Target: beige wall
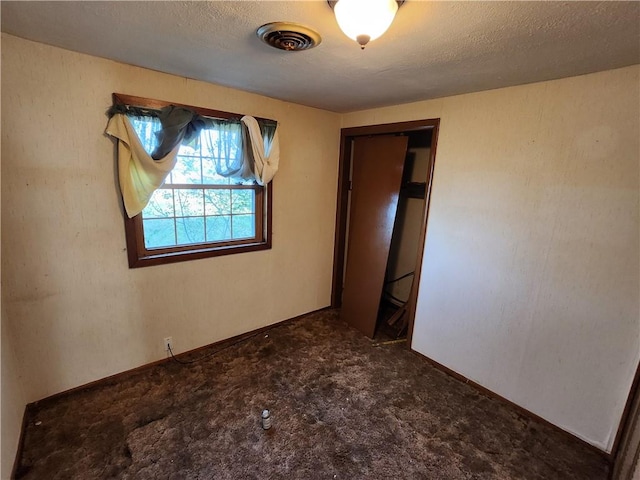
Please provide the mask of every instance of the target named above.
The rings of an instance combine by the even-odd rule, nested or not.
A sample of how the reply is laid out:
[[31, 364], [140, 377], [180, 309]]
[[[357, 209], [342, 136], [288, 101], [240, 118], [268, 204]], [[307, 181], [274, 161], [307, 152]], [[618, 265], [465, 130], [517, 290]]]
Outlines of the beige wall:
[[7, 316], [3, 310], [2, 317], [1, 340], [1, 435], [0, 479], [9, 479], [15, 458], [25, 407], [27, 402], [23, 386], [23, 380], [20, 375], [14, 349], [12, 343], [12, 335], [8, 328]]
[[19, 373], [12, 340], [13, 336], [9, 326], [4, 304], [0, 299], [0, 422], [0, 479], [9, 479], [15, 459], [26, 402], [27, 403], [22, 380]]
[[348, 114], [343, 117], [343, 127], [441, 117], [431, 205], [413, 343], [414, 349], [603, 449], [610, 450], [640, 354], [639, 255], [639, 169], [640, 67], [636, 66], [584, 76]]
[[[340, 120], [340, 115], [131, 66], [2, 35], [2, 250], [2, 271], [5, 305], [14, 333], [14, 348], [23, 371], [26, 400], [30, 401], [165, 357], [162, 338], [172, 335], [176, 351], [181, 352], [327, 306], [330, 302]], [[104, 133], [112, 91], [276, 119], [280, 122], [281, 158], [279, 172], [274, 181], [273, 246], [271, 250], [140, 269], [128, 269], [123, 223], [114, 176], [114, 144]]]

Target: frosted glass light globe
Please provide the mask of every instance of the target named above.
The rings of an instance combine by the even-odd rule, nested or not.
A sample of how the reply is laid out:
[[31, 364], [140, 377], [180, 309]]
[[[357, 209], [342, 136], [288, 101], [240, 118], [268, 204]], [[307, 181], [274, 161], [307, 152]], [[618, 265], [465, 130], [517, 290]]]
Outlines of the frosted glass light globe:
[[398, 8], [397, 0], [339, 0], [334, 7], [334, 12], [338, 23], [343, 32], [349, 37], [358, 42], [362, 48], [371, 40], [375, 39], [382, 35], [390, 26], [394, 18]]

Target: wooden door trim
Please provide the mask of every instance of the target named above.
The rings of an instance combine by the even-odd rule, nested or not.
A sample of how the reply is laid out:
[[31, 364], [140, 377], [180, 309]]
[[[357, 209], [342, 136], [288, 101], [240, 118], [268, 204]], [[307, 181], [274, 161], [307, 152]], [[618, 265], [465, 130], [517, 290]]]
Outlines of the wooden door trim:
[[342, 287], [344, 274], [344, 266], [346, 246], [346, 232], [348, 212], [349, 173], [350, 169], [352, 150], [351, 140], [353, 137], [345, 132], [346, 129], [342, 129], [340, 143], [339, 173], [338, 180], [335, 233], [334, 244], [334, 252], [331, 303], [331, 307], [336, 308], [341, 306]]
[[418, 255], [416, 261], [416, 267], [414, 273], [414, 278], [407, 305], [408, 330], [407, 331], [407, 347], [411, 349], [416, 309], [418, 292], [421, 276], [423, 258], [426, 239], [426, 230], [429, 213], [436, 154], [439, 129], [439, 118], [433, 128], [430, 151], [429, 168], [428, 173], [425, 200], [422, 223], [418, 243]]
[[[351, 142], [354, 137], [361, 136], [405, 133], [423, 130], [432, 130], [430, 161], [430, 173], [427, 186], [427, 193], [418, 249], [417, 267], [421, 266], [426, 236], [426, 229], [434, 167], [437, 141], [440, 118], [345, 128], [341, 130], [336, 215], [331, 306], [335, 308], [341, 307], [341, 301], [346, 243], [346, 227], [348, 212], [349, 173], [352, 153]], [[415, 313], [415, 306], [420, 276], [420, 268], [416, 268], [416, 275], [409, 299], [408, 320], [408, 338], [407, 345], [410, 349]]]
[[353, 137], [360, 136], [402, 133], [423, 130], [428, 130], [437, 127], [439, 124], [439, 119], [427, 119], [423, 120], [411, 121], [393, 123], [344, 128], [341, 131], [341, 140], [343, 136]]

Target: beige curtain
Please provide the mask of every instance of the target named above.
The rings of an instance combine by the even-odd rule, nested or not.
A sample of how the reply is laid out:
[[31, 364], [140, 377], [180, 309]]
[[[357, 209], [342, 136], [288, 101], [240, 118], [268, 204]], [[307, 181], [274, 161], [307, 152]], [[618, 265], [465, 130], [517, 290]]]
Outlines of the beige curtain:
[[261, 185], [267, 185], [272, 179], [278, 170], [280, 150], [279, 145], [278, 131], [277, 127], [271, 140], [263, 138], [258, 122], [254, 117], [248, 116], [243, 116], [240, 121], [246, 126], [250, 142], [246, 142], [244, 147], [253, 161], [253, 169], [256, 182]]
[[118, 140], [118, 163], [119, 183], [127, 216], [131, 218], [140, 213], [146, 206], [155, 190], [160, 187], [175, 165], [180, 144], [178, 145], [163, 158], [155, 160], [145, 151], [129, 119], [124, 114], [116, 114], [111, 117], [105, 132]]

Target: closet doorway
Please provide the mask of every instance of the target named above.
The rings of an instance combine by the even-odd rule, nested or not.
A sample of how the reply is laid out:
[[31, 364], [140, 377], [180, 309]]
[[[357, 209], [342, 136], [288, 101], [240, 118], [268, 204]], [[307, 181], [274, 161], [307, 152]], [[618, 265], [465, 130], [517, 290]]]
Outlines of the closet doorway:
[[429, 199], [433, 174], [439, 119], [425, 120], [342, 129], [341, 139], [332, 296], [332, 307], [342, 307], [341, 317], [370, 338], [380, 331], [393, 332], [396, 337], [407, 336], [410, 346], [427, 224]]

